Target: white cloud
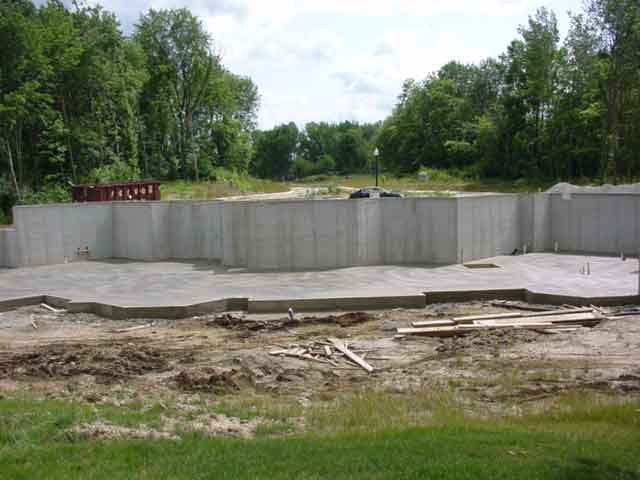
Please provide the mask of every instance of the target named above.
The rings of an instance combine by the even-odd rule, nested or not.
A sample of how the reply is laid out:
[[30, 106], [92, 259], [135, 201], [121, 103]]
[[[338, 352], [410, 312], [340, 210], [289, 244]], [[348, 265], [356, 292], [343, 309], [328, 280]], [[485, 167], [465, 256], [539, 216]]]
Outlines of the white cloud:
[[[116, 12], [125, 26], [134, 24], [140, 13], [150, 8], [172, 8], [186, 6], [202, 19], [226, 65], [234, 72], [251, 76], [258, 86], [261, 96], [259, 123], [263, 129], [292, 120], [301, 125], [309, 121], [338, 121], [342, 120], [377, 121], [389, 114], [405, 78], [421, 79], [450, 60], [472, 62], [500, 54], [517, 34], [517, 29], [540, 4], [539, 0], [297, 0], [104, 0], [105, 7]], [[562, 28], [566, 28], [565, 11], [580, 9], [581, 0], [546, 0], [547, 6], [556, 10]]]

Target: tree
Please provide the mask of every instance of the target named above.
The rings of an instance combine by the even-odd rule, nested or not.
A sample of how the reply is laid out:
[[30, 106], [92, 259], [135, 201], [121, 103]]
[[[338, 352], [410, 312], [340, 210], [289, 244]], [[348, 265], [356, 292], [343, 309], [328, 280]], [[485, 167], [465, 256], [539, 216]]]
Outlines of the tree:
[[171, 159], [176, 158], [181, 175], [186, 178], [190, 168], [195, 179], [199, 180], [198, 154], [194, 137], [194, 118], [197, 111], [203, 107], [206, 91], [215, 69], [220, 70], [219, 57], [212, 52], [210, 39], [201, 22], [185, 8], [177, 10], [151, 10], [139, 20], [134, 37], [144, 51], [149, 69], [149, 78], [144, 87], [143, 100], [145, 108], [148, 112], [146, 132], [152, 132], [159, 127], [155, 143], [160, 143], [164, 154]]
[[270, 178], [281, 179], [287, 176], [292, 166], [295, 159], [299, 133], [295, 124], [292, 122], [288, 124], [277, 126], [270, 130], [258, 132], [255, 144], [255, 151], [253, 159], [254, 168], [258, 176], [265, 178]]

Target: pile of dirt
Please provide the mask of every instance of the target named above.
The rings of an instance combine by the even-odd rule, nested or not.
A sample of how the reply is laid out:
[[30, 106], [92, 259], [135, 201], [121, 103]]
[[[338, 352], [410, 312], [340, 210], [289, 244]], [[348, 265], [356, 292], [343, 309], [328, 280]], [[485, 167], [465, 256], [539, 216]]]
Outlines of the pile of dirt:
[[497, 330], [480, 330], [464, 336], [460, 336], [440, 339], [441, 344], [435, 349], [438, 353], [447, 355], [459, 353], [463, 352], [468, 353], [488, 353], [497, 354], [502, 350], [506, 349], [520, 343], [528, 343], [535, 342], [543, 334], [528, 330], [495, 329]]
[[252, 378], [244, 369], [238, 368], [218, 368], [213, 367], [200, 370], [182, 371], [177, 375], [171, 378], [171, 382], [180, 390], [191, 392], [211, 392], [219, 394], [231, 393], [239, 391], [253, 384]]
[[227, 363], [234, 366], [198, 367], [182, 370], [176, 375], [168, 379], [168, 386], [187, 393], [202, 392], [213, 393], [218, 395], [231, 394], [239, 392], [264, 392], [276, 393], [281, 391], [289, 393], [297, 388], [302, 389], [318, 386], [330, 387], [336, 379], [333, 372], [322, 365], [292, 358], [275, 358], [249, 355], [241, 359], [231, 360]]
[[295, 319], [286, 318], [266, 321], [248, 320], [243, 317], [227, 313], [217, 316], [207, 324], [210, 326], [216, 326], [231, 329], [253, 331], [273, 331], [310, 325], [322, 324], [329, 325], [337, 325], [341, 327], [348, 327], [374, 320], [375, 316], [365, 312], [350, 312], [339, 315], [330, 315], [317, 317], [313, 316], [304, 317], [300, 319]]
[[161, 351], [144, 345], [122, 344], [92, 346], [73, 344], [53, 344], [41, 347], [36, 351], [24, 353], [8, 353], [0, 357], [0, 378], [33, 377], [69, 377], [84, 374], [91, 375], [107, 381], [141, 375], [152, 372], [168, 370], [168, 363]]
[[601, 194], [618, 193], [625, 193], [640, 194], [640, 183], [617, 185], [606, 184], [599, 186], [579, 186], [564, 182], [562, 182], [553, 186], [547, 190], [547, 193], [597, 193]]

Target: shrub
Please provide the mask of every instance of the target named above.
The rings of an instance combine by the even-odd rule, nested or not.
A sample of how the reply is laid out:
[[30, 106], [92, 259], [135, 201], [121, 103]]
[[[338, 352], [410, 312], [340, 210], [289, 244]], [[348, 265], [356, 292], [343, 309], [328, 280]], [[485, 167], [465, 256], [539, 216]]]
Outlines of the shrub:
[[117, 160], [114, 163], [93, 169], [86, 178], [87, 183], [104, 183], [124, 181], [131, 181], [139, 179], [140, 175], [139, 169], [134, 165], [132, 165], [123, 161]]
[[317, 168], [315, 164], [308, 160], [303, 157], [299, 157], [294, 160], [292, 168], [292, 172], [294, 176], [298, 178], [302, 177], [306, 177], [312, 175], [317, 172]]

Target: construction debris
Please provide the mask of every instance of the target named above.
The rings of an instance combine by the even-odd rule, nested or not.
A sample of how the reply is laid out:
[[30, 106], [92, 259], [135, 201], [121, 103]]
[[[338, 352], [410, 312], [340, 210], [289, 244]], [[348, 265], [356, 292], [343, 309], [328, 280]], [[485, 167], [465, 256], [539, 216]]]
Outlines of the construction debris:
[[147, 324], [130, 327], [119, 329], [113, 330], [113, 333], [126, 333], [143, 329], [148, 328], [153, 326], [155, 324], [152, 322], [148, 324]]
[[[306, 345], [295, 345], [285, 348], [280, 348], [269, 351], [269, 355], [292, 357], [305, 360], [328, 364], [338, 368], [337, 359], [349, 360], [370, 373], [375, 369], [351, 348], [350, 349], [345, 341], [329, 337], [328, 342], [316, 341]], [[332, 349], [333, 346], [337, 352]]]
[[40, 306], [56, 314], [65, 312], [65, 310], [63, 309], [58, 309], [51, 306], [45, 303], [41, 303]]
[[334, 345], [336, 349], [343, 353], [344, 355], [355, 363], [360, 366], [368, 372], [371, 372], [375, 369], [363, 359], [352, 351], [348, 349], [346, 342], [333, 338], [327, 339]]
[[547, 311], [552, 310], [552, 308], [540, 305], [533, 305], [522, 302], [516, 301], [500, 300], [496, 300], [489, 303], [494, 307], [511, 309], [529, 311], [536, 311], [534, 312], [543, 311]]
[[586, 308], [573, 307], [565, 310], [554, 310], [532, 313], [510, 313], [469, 316], [435, 321], [423, 321], [413, 322], [413, 328], [397, 328], [398, 335], [415, 335], [437, 337], [448, 337], [468, 334], [475, 331], [493, 329], [524, 329], [533, 330], [543, 333], [556, 333], [560, 331], [567, 331], [586, 326], [593, 326], [607, 317], [604, 312], [596, 307]]
[[242, 316], [238, 316], [231, 313], [226, 313], [216, 316], [213, 320], [208, 322], [208, 325], [240, 330], [259, 331], [263, 330], [270, 331], [277, 331], [283, 329], [317, 324], [338, 325], [341, 327], [349, 327], [375, 319], [377, 315], [364, 312], [349, 312], [338, 315], [300, 317], [296, 318], [292, 309], [285, 318], [269, 320], [262, 320], [246, 319]]

